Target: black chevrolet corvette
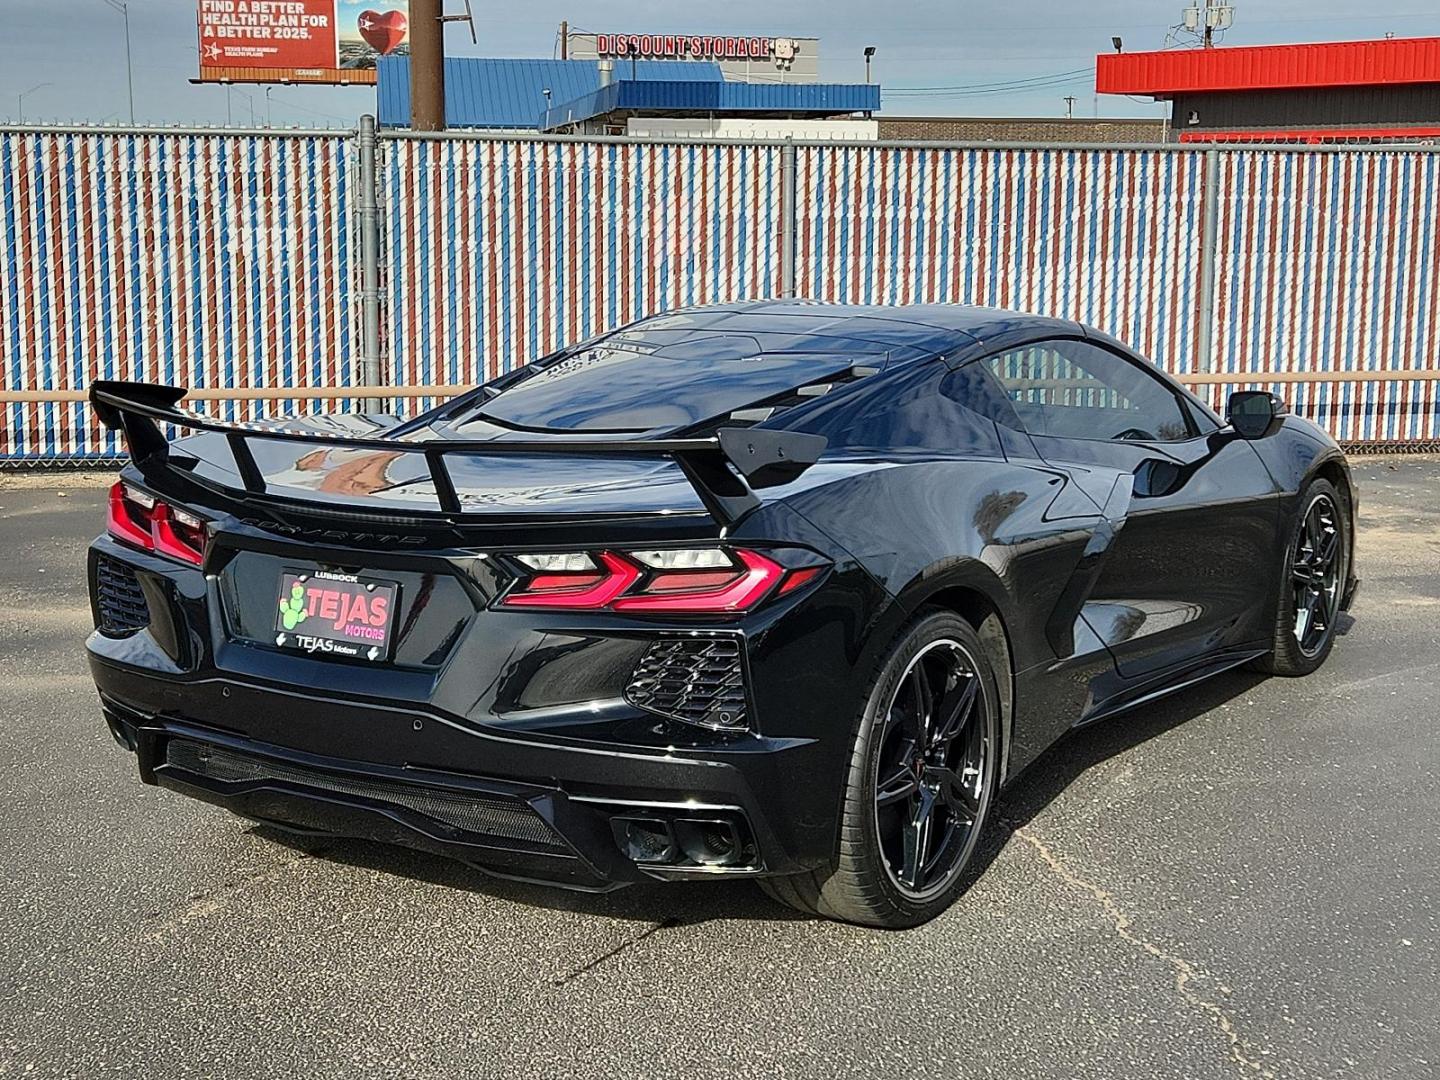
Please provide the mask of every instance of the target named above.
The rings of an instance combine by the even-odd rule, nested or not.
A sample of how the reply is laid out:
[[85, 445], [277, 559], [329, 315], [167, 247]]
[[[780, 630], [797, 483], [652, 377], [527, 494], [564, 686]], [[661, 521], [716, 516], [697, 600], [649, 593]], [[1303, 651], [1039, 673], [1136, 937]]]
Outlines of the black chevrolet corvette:
[[[954, 900], [998, 790], [1062, 734], [1241, 664], [1295, 676], [1322, 664], [1357, 585], [1351, 564], [1357, 496], [1338, 445], [1267, 392], [1234, 394], [1225, 420], [1117, 341], [1072, 322], [962, 306], [856, 307], [763, 301], [663, 314], [555, 353], [408, 421], [349, 414], [256, 425], [221, 424], [178, 409], [182, 388], [99, 382], [90, 395], [102, 422], [124, 432], [132, 459], [110, 494], [108, 528], [88, 553], [95, 627], [87, 648], [110, 731], [137, 758], [141, 778], [288, 830], [384, 840], [447, 855], [501, 875], [596, 890], [636, 881], [752, 876], [784, 903], [837, 919], [901, 928], [931, 918]], [[163, 424], [193, 432], [169, 442]]]

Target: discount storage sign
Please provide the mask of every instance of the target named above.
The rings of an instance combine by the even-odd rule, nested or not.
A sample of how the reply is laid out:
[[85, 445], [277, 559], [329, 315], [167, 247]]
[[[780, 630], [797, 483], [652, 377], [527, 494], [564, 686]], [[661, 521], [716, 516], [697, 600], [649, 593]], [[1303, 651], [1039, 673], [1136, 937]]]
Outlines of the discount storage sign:
[[376, 57], [402, 53], [408, 50], [408, 0], [198, 0], [200, 81], [307, 82], [374, 83]]

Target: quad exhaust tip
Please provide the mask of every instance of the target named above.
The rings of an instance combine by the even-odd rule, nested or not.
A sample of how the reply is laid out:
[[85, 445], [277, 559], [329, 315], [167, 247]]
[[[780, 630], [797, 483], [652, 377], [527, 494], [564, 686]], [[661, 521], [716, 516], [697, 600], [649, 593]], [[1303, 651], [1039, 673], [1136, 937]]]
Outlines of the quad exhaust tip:
[[676, 817], [672, 819], [656, 816], [623, 816], [612, 818], [612, 829], [617, 844], [625, 857], [638, 864], [676, 868], [717, 867], [728, 868], [751, 867], [755, 862], [755, 851], [741, 825], [733, 819], [716, 817]]

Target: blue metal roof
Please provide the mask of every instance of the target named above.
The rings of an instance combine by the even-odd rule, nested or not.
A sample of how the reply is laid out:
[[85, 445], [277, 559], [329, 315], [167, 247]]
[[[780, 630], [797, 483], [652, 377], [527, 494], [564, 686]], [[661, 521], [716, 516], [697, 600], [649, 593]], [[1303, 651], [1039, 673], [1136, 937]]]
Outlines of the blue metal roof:
[[880, 106], [880, 86], [872, 84], [750, 83], [727, 81], [678, 81], [663, 77], [649, 81], [621, 79], [569, 100], [552, 95], [553, 104], [541, 126], [548, 129], [619, 111], [720, 114], [779, 113], [794, 115], [832, 115], [879, 110]]
[[[454, 127], [534, 129], [546, 105], [542, 90], [550, 88], [552, 104], [572, 101], [600, 89], [598, 61], [467, 58], [448, 58], [445, 62], [447, 125]], [[636, 61], [633, 66], [624, 60], [615, 62], [615, 75], [628, 81], [664, 80], [668, 85], [686, 85], [698, 82], [724, 83], [719, 64], [707, 62], [661, 61]], [[379, 121], [382, 126], [408, 126], [410, 113], [409, 57], [381, 57], [378, 64], [378, 95]]]

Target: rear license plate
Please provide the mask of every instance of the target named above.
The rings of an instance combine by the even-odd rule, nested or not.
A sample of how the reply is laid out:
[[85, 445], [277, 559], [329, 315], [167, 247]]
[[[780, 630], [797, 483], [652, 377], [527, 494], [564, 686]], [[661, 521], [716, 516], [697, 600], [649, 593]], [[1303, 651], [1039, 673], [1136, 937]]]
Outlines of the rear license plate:
[[309, 572], [286, 571], [280, 577], [275, 629], [277, 646], [307, 653], [349, 657], [373, 662], [390, 658], [392, 633], [399, 588], [395, 582], [324, 571]]

